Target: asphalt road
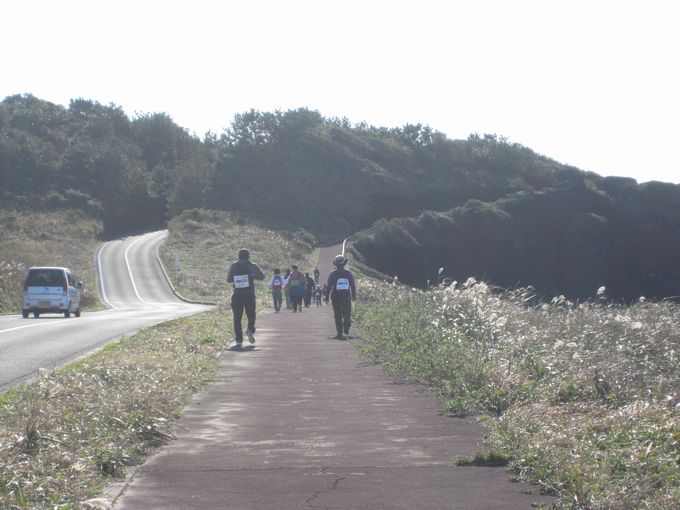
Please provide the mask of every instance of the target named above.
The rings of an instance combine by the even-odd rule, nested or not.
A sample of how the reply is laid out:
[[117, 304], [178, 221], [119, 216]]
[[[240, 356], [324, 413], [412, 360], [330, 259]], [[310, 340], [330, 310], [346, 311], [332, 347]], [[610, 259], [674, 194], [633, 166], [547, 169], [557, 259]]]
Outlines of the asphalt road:
[[80, 318], [71, 317], [67, 319], [58, 314], [43, 314], [38, 318], [23, 319], [21, 315], [0, 316], [0, 391], [34, 377], [40, 368], [53, 368], [68, 362], [109, 342], [127, 333], [175, 318], [192, 314], [208, 307], [184, 302], [174, 295], [164, 276], [156, 258], [156, 250], [167, 234], [166, 230], [142, 235], [128, 237], [108, 242], [102, 246], [97, 256], [97, 265], [99, 269], [101, 296], [110, 309], [97, 312], [83, 312]]

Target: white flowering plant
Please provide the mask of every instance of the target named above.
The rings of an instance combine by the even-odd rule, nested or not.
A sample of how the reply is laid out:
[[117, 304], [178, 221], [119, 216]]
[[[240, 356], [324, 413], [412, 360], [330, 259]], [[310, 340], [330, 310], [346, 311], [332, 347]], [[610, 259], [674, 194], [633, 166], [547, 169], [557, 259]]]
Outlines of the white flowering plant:
[[424, 291], [362, 277], [360, 284], [362, 298], [355, 307], [355, 315], [366, 335], [363, 353], [384, 365], [390, 374], [425, 384], [445, 400], [451, 413], [479, 413], [490, 426], [488, 446], [524, 479], [540, 484], [543, 489], [560, 496], [557, 506], [567, 508], [680, 508], [680, 371], [676, 368], [680, 349], [680, 306], [670, 302], [641, 301], [626, 306], [607, 301], [605, 288], [598, 289], [596, 300], [575, 303], [560, 295], [548, 303], [538, 303], [531, 288], [504, 291], [471, 279], [462, 284], [454, 282]]

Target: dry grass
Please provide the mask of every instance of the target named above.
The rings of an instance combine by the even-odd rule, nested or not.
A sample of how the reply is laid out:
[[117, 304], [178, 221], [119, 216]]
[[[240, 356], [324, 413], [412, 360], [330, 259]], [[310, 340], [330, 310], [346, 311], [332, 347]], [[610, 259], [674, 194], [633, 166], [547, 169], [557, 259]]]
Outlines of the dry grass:
[[[231, 315], [224, 306], [208, 312], [147, 329], [111, 345], [81, 362], [45, 375], [39, 381], [27, 384], [0, 395], [0, 509], [46, 508], [63, 510], [80, 508], [82, 501], [98, 496], [111, 479], [122, 476], [126, 467], [141, 462], [150, 450], [173, 437], [173, 422], [194, 393], [211, 379], [219, 355], [232, 338]], [[226, 271], [240, 248], [245, 246], [268, 275], [275, 266], [283, 267], [294, 262], [312, 269], [318, 257], [311, 237], [302, 232], [292, 234], [271, 231], [219, 213], [191, 210], [170, 225], [170, 237], [161, 254], [169, 270], [173, 268], [175, 253], [182, 257], [184, 272], [180, 290], [193, 297], [215, 299], [224, 305], [230, 290], [226, 283]], [[32, 241], [21, 240], [28, 230], [24, 225], [13, 238], [3, 237], [0, 246], [31, 246]], [[33, 218], [35, 231], [51, 227], [44, 218]], [[75, 254], [62, 248], [71, 268], [76, 269]], [[16, 260], [24, 260], [31, 251], [16, 251]], [[268, 302], [268, 294], [259, 290], [260, 306]], [[53, 250], [62, 249], [61, 240], [50, 239], [44, 240], [58, 242]], [[94, 253], [95, 241], [89, 247]]]
[[97, 239], [101, 231], [100, 222], [86, 218], [82, 212], [72, 211], [61, 211], [49, 213], [23, 213], [19, 216], [15, 211], [0, 210], [0, 313], [21, 313], [21, 296], [25, 271], [32, 265], [45, 265], [64, 266], [72, 269], [76, 278], [83, 281], [82, 308], [89, 309], [101, 307], [99, 302], [94, 269], [94, 254], [99, 243]]
[[558, 506], [566, 508], [613, 509], [646, 508], [680, 508], [680, 372], [676, 366], [680, 347], [680, 307], [674, 304], [641, 302], [630, 306], [615, 305], [604, 298], [592, 303], [572, 303], [561, 297], [549, 304], [529, 306], [531, 291], [499, 292], [472, 280], [463, 285], [444, 286], [424, 292], [365, 279], [360, 284], [362, 299], [357, 303], [355, 315], [371, 338], [363, 352], [384, 364], [390, 372], [428, 385], [446, 400], [453, 413], [477, 412], [486, 415], [490, 427], [489, 444], [494, 455], [509, 459], [511, 469], [560, 497]]
[[309, 234], [302, 231], [294, 232], [277, 231], [251, 222], [227, 212], [198, 210], [188, 210], [169, 224], [169, 236], [160, 253], [170, 277], [175, 282], [175, 267], [176, 255], [181, 258], [178, 291], [187, 298], [212, 301], [226, 306], [231, 293], [231, 287], [225, 282], [229, 266], [237, 257], [239, 248], [248, 248], [251, 253], [251, 260], [259, 265], [267, 277], [266, 282], [258, 284], [258, 297], [260, 302], [268, 301], [266, 283], [276, 267], [283, 269], [297, 263], [301, 270], [312, 273], [318, 259], [318, 250], [314, 249], [315, 239]]
[[218, 357], [228, 340], [224, 335], [231, 327], [223, 311], [215, 310], [147, 329], [108, 347], [83, 361], [46, 375], [39, 381], [22, 386], [0, 396], [0, 508], [17, 510], [30, 508], [61, 509], [79, 508], [80, 502], [98, 495], [111, 478], [123, 476], [125, 467], [141, 462], [152, 448], [164, 443], [173, 436], [173, 422], [194, 393], [211, 379]]

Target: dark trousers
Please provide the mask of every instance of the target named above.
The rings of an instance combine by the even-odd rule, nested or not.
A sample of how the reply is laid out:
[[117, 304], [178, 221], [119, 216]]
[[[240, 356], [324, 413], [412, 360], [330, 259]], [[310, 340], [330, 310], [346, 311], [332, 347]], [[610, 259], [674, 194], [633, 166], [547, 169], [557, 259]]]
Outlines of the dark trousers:
[[335, 295], [332, 300], [332, 304], [336, 327], [337, 334], [348, 334], [351, 324], [351, 296]]
[[302, 308], [303, 296], [301, 295], [297, 296], [292, 296], [291, 298], [293, 307], [293, 311], [302, 311]]
[[242, 320], [244, 310], [245, 311], [248, 323], [248, 328], [251, 332], [255, 332], [256, 309], [255, 292], [244, 292], [242, 293], [232, 293], [231, 306], [233, 313], [234, 330], [236, 342], [241, 343], [243, 340]]

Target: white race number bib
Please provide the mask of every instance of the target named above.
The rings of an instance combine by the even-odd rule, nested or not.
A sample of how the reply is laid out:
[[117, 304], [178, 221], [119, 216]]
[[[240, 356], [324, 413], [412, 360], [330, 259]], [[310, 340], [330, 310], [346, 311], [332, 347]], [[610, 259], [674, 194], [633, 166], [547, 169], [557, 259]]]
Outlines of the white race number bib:
[[349, 280], [346, 278], [338, 278], [336, 286], [336, 290], [349, 290], [350, 288]]
[[248, 275], [237, 275], [235, 276], [234, 277], [234, 284], [235, 288], [247, 288], [251, 285], [249, 283], [249, 279]]

